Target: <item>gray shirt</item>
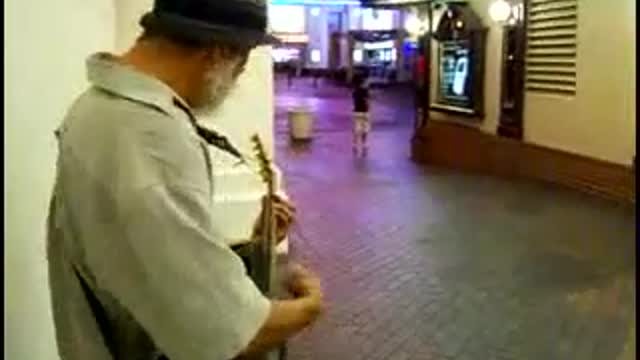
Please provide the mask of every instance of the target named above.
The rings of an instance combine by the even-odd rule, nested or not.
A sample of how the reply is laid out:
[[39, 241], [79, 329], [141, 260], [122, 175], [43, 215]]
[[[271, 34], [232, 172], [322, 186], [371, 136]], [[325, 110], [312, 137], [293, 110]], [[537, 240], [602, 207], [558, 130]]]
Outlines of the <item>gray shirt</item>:
[[[107, 54], [96, 54], [87, 59], [88, 74], [92, 87], [76, 100], [58, 131], [59, 151], [56, 182], [50, 206], [47, 245], [52, 303], [59, 352], [62, 360], [153, 359], [162, 353], [172, 360], [229, 360], [245, 348], [266, 320], [271, 305], [251, 281], [241, 260], [225, 243], [213, 226], [210, 210], [214, 193], [206, 144], [198, 137], [185, 111], [174, 105], [174, 100], [185, 102], [162, 82], [119, 63]], [[88, 297], [95, 296], [99, 314]]]

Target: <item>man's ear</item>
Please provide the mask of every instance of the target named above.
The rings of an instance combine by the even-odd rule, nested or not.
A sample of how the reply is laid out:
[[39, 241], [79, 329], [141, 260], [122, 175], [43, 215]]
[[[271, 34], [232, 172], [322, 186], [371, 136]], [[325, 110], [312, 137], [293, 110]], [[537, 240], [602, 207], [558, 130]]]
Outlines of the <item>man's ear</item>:
[[211, 64], [216, 61], [217, 56], [215, 48], [205, 48], [197, 50], [197, 55], [200, 61], [204, 62], [205, 63]]
[[214, 50], [212, 49], [207, 48], [203, 49], [197, 49], [191, 54], [191, 58], [193, 66], [195, 71], [199, 72], [208, 71], [217, 65], [218, 60]]
[[217, 47], [213, 47], [201, 50], [201, 60], [205, 66], [210, 68], [212, 66], [216, 67], [221, 64], [231, 59], [233, 55], [230, 50], [220, 46], [215, 46]]

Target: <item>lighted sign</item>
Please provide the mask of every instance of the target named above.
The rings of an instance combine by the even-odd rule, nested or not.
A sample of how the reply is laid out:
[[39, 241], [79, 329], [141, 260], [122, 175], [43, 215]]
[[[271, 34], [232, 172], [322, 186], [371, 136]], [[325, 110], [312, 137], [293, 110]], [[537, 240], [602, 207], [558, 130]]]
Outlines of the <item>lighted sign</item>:
[[469, 46], [467, 41], [455, 40], [457, 41], [445, 41], [441, 44], [440, 51], [439, 89], [438, 96], [439, 103], [461, 108], [472, 108], [473, 104], [472, 94], [473, 90], [473, 77], [471, 71], [471, 55]]
[[405, 19], [404, 27], [407, 32], [412, 35], [414, 35], [420, 33], [423, 27], [423, 25], [419, 18], [414, 14], [408, 13]]
[[269, 5], [268, 12], [269, 20], [272, 32], [281, 33], [305, 33], [305, 7], [301, 5]]
[[332, 6], [336, 6], [355, 5], [359, 7], [360, 3], [358, 0], [271, 0], [270, 3], [272, 5], [309, 5]]
[[393, 40], [388, 40], [390, 41], [373, 42], [369, 43], [364, 43], [363, 45], [364, 49], [371, 50], [382, 49], [386, 49], [393, 48], [394, 44]]
[[395, 11], [389, 10], [364, 9], [362, 13], [362, 28], [365, 30], [390, 30], [394, 28], [393, 24], [394, 12]]

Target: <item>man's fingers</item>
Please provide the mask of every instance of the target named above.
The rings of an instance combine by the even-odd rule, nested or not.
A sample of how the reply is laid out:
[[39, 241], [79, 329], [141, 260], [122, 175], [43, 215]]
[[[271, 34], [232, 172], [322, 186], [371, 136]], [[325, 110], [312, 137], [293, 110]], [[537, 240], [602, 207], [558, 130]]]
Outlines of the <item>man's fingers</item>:
[[291, 212], [295, 212], [296, 211], [296, 207], [293, 204], [293, 203], [285, 199], [278, 195], [276, 195], [274, 194], [272, 198], [275, 205], [276, 204], [280, 204], [285, 206], [288, 207]]
[[288, 208], [279, 204], [274, 204], [274, 215], [278, 218], [288, 223], [292, 220], [294, 216], [294, 212], [293, 212]]
[[[273, 214], [276, 225], [276, 236], [280, 239], [286, 237], [290, 226], [293, 223], [296, 209], [290, 202], [283, 199], [277, 195], [273, 195], [272, 200], [273, 210]], [[256, 221], [253, 231], [254, 236], [259, 236], [262, 231], [262, 222], [260, 216]]]

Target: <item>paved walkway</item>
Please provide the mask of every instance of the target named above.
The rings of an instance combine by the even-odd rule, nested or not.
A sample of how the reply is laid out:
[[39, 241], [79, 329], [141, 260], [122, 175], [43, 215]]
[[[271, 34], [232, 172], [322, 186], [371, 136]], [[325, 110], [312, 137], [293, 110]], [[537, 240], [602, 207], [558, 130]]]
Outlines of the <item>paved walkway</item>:
[[[299, 206], [299, 224], [291, 239], [292, 255], [316, 270], [323, 277], [328, 303], [327, 315], [312, 329], [292, 340], [289, 360], [408, 360], [500, 360], [615, 360], [623, 356], [635, 316], [635, 210], [553, 186], [465, 174], [417, 165], [409, 161], [410, 122], [405, 108], [393, 117], [392, 95], [379, 93], [377, 99], [384, 115], [374, 123], [369, 157], [356, 160], [351, 154], [348, 92], [337, 87], [316, 91], [298, 83], [298, 91], [281, 91], [278, 96], [277, 159], [284, 172], [288, 190]], [[306, 146], [290, 146], [282, 108], [298, 101], [310, 102], [318, 117], [318, 130], [312, 143]], [[398, 102], [406, 105], [408, 100], [400, 95]]]

